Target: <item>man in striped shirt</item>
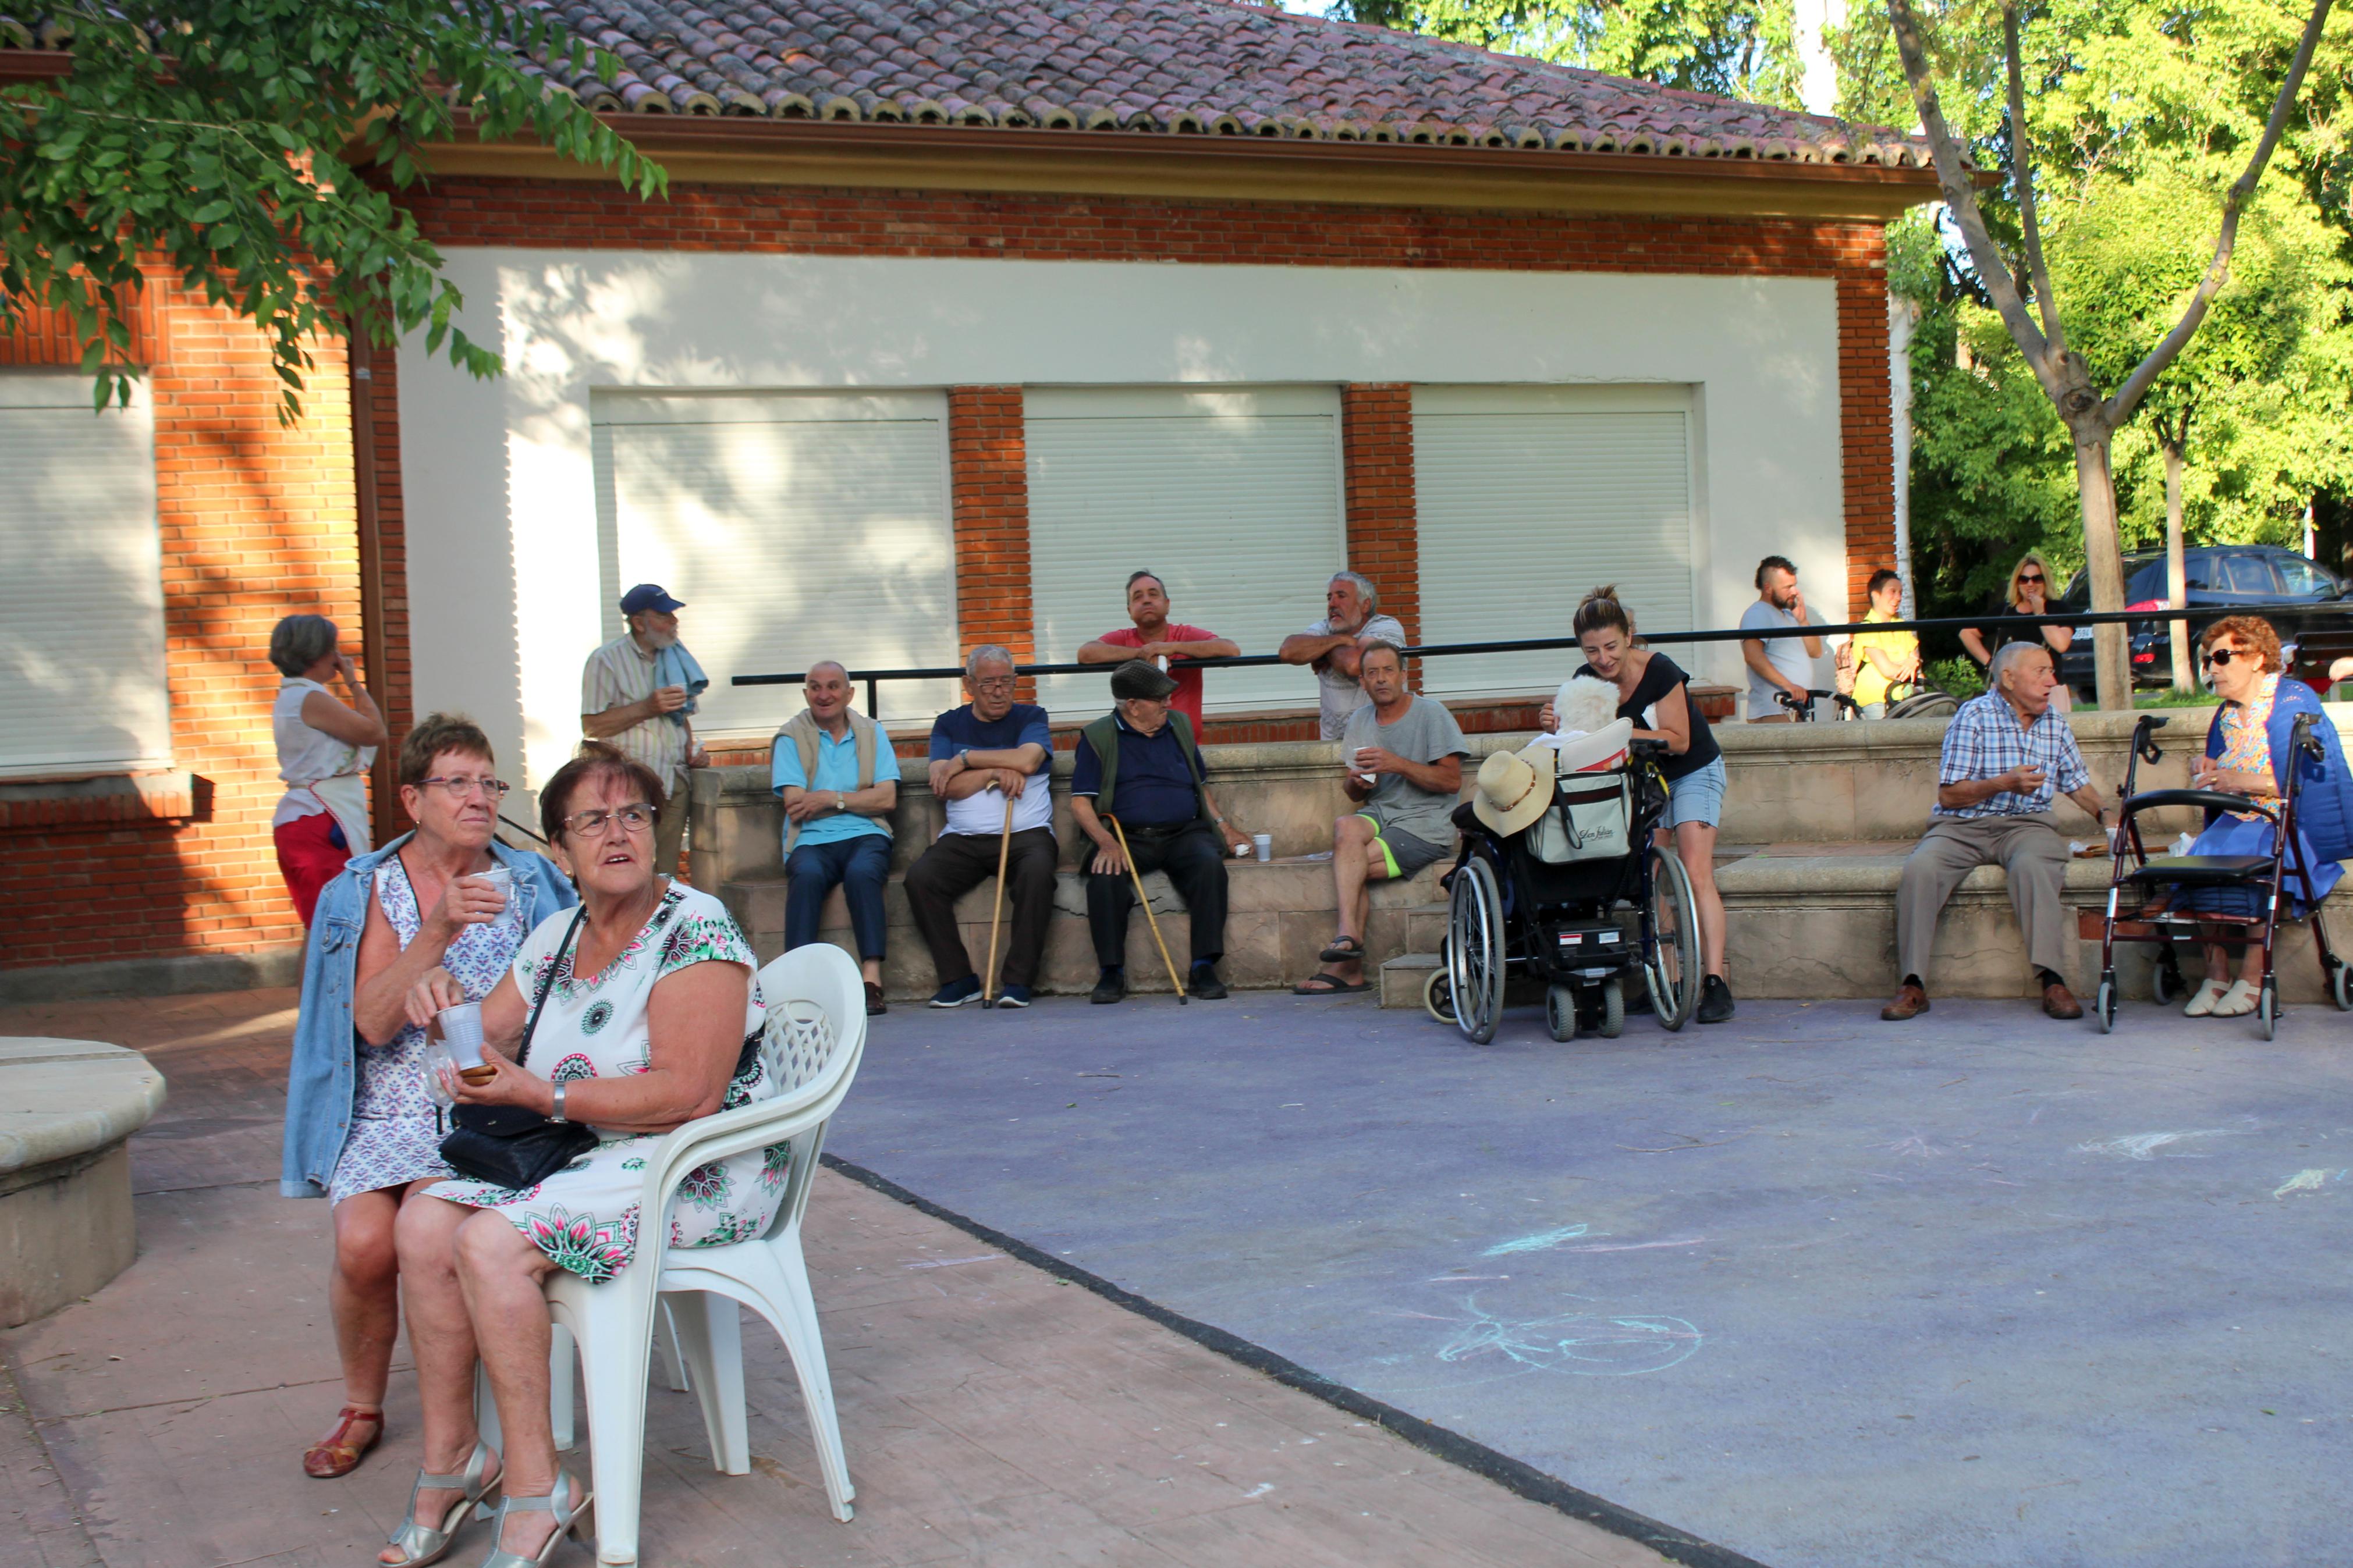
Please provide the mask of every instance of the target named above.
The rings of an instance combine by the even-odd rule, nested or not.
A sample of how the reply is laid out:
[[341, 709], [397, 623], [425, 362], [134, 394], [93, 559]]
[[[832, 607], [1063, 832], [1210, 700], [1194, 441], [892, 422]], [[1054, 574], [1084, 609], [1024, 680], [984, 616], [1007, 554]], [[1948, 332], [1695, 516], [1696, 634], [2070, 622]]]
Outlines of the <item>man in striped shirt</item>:
[[1905, 864], [1897, 899], [1897, 953], [1902, 984], [1882, 1018], [1903, 1022], [1930, 1009], [1925, 984], [1937, 918], [1958, 882], [1978, 865], [2000, 863], [2042, 991], [2043, 1010], [2052, 1018], [2078, 1019], [2083, 1012], [2063, 978], [2072, 961], [2071, 917], [2061, 898], [2069, 850], [2050, 812], [2057, 794], [2064, 794], [2096, 824], [2104, 825], [2104, 806], [2065, 717], [2051, 708], [2057, 679], [2049, 653], [2040, 644], [2012, 643], [2000, 648], [1989, 666], [1990, 689], [1959, 708], [1945, 734], [1933, 822]]
[[654, 866], [659, 874], [676, 872], [688, 816], [689, 768], [708, 765], [708, 753], [693, 739], [687, 711], [690, 694], [686, 685], [664, 683], [659, 673], [661, 654], [679, 643], [677, 610], [684, 606], [657, 584], [644, 584], [631, 588], [619, 603], [629, 630], [593, 652], [583, 669], [582, 728], [588, 738], [606, 742], [649, 768], [662, 783], [665, 797], [657, 820]]

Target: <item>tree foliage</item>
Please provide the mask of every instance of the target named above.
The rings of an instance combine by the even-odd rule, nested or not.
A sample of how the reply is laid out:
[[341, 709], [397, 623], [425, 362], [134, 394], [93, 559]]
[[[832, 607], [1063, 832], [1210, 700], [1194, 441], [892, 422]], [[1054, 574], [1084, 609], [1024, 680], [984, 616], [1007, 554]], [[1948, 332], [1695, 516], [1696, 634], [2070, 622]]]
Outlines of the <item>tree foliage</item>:
[[52, 25], [70, 27], [69, 73], [0, 88], [0, 331], [43, 304], [70, 319], [100, 405], [130, 395], [130, 318], [144, 260], [170, 266], [187, 288], [254, 321], [268, 336], [287, 419], [298, 413], [311, 340], [359, 328], [381, 344], [422, 326], [428, 346], [480, 377], [498, 374], [501, 361], [452, 322], [462, 302], [435, 248], [391, 195], [428, 177], [421, 147], [472, 131], [486, 141], [528, 134], [567, 158], [606, 168], [644, 197], [663, 189], [662, 172], [539, 71], [533, 59], [592, 58], [543, 11], [474, 0], [90, 0], [44, 8]]
[[1335, 0], [1332, 15], [1612, 74], [1788, 108], [1799, 107], [1793, 0]]

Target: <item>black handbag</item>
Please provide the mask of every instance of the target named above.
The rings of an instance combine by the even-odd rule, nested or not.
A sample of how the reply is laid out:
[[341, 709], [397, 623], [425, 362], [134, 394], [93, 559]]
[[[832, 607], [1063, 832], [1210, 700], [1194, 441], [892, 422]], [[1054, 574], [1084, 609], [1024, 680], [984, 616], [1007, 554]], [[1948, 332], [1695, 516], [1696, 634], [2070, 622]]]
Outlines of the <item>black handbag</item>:
[[[590, 1128], [572, 1121], [557, 1121], [521, 1107], [462, 1105], [451, 1111], [452, 1131], [438, 1144], [441, 1159], [462, 1176], [496, 1186], [520, 1190], [535, 1185], [595, 1147], [599, 1140]], [[518, 1067], [524, 1065], [533, 1034], [557, 973], [585, 916], [585, 907], [577, 911], [536, 996], [514, 1059]]]

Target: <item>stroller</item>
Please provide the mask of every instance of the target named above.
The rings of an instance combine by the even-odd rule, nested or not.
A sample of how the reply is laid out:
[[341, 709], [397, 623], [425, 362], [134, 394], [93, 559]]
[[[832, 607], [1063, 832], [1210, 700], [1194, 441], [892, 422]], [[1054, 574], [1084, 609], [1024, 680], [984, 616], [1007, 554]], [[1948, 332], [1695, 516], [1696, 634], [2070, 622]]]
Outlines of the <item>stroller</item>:
[[1435, 1018], [1454, 1022], [1473, 1044], [1490, 1043], [1501, 1020], [1507, 978], [1515, 973], [1545, 980], [1550, 1037], [1566, 1043], [1588, 1026], [1607, 1039], [1623, 1032], [1629, 977], [1638, 976], [1656, 1016], [1668, 1030], [1679, 1030], [1696, 1007], [1703, 979], [1690, 880], [1672, 847], [1650, 842], [1667, 805], [1660, 742], [1630, 742], [1630, 721], [1620, 720], [1556, 752], [1550, 802], [1531, 826], [1508, 837], [1493, 832], [1467, 804], [1453, 815], [1464, 836], [1457, 864], [1442, 881], [1449, 893], [1449, 922], [1440, 966], [1425, 986], [1425, 1005]]
[[[2152, 736], [2168, 720], [2144, 714], [2136, 726], [2122, 786], [2122, 816], [2116, 834], [2103, 933], [2101, 976], [2093, 1005], [2101, 1032], [2113, 1030], [2118, 995], [2113, 952], [2117, 942], [2151, 942], [2161, 948], [2153, 979], [2153, 1000], [2161, 1006], [2188, 994], [2176, 939], [2202, 942], [2199, 927], [2221, 928], [2226, 934], [2213, 939], [2227, 947], [2261, 946], [2263, 965], [2256, 1016], [2264, 1039], [2274, 1039], [2280, 1010], [2272, 961], [2284, 888], [2293, 875], [2311, 922], [2325, 987], [2339, 1010], [2353, 1011], [2353, 972], [2331, 950], [2295, 824], [2301, 766], [2289, 768], [2287, 793], [2274, 805], [2221, 792], [2189, 789], [2134, 793], [2134, 780], [2140, 762], [2158, 763], [2163, 754]], [[2149, 856], [2136, 819], [2139, 813], [2173, 806], [2258, 814], [2273, 824], [2272, 853], [2262, 856]], [[2258, 892], [2259, 912], [2246, 917], [2148, 906], [2169, 889], [2242, 887]], [[2299, 753], [2322, 756], [2320, 743], [2310, 737], [2311, 715], [2297, 716], [2291, 743]], [[2134, 889], [2134, 903], [2126, 908], [2123, 891]]]

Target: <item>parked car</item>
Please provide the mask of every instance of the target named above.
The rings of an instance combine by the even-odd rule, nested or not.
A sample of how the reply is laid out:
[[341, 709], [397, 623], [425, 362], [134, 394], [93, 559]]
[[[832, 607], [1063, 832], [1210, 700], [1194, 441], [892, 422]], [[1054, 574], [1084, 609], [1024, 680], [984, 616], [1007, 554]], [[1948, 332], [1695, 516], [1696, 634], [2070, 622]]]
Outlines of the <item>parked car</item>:
[[[2335, 605], [2347, 595], [2347, 583], [2299, 553], [2282, 548], [2252, 543], [2189, 547], [2184, 552], [2189, 626], [2193, 641], [2212, 622], [2232, 613], [2265, 615], [2280, 633], [2289, 671], [2321, 693], [2328, 691], [2330, 664], [2353, 652], [2353, 614], [2297, 615], [2299, 607]], [[2129, 622], [2132, 668], [2136, 685], [2168, 685], [2172, 678], [2169, 621]], [[2158, 552], [2124, 557], [2126, 610], [2168, 610], [2167, 557]], [[2092, 628], [2078, 628], [2073, 644], [2060, 661], [2060, 674], [2079, 693], [2090, 695], [2095, 686]], [[2078, 571], [2056, 606], [2072, 614], [2089, 610], [2089, 572]]]

